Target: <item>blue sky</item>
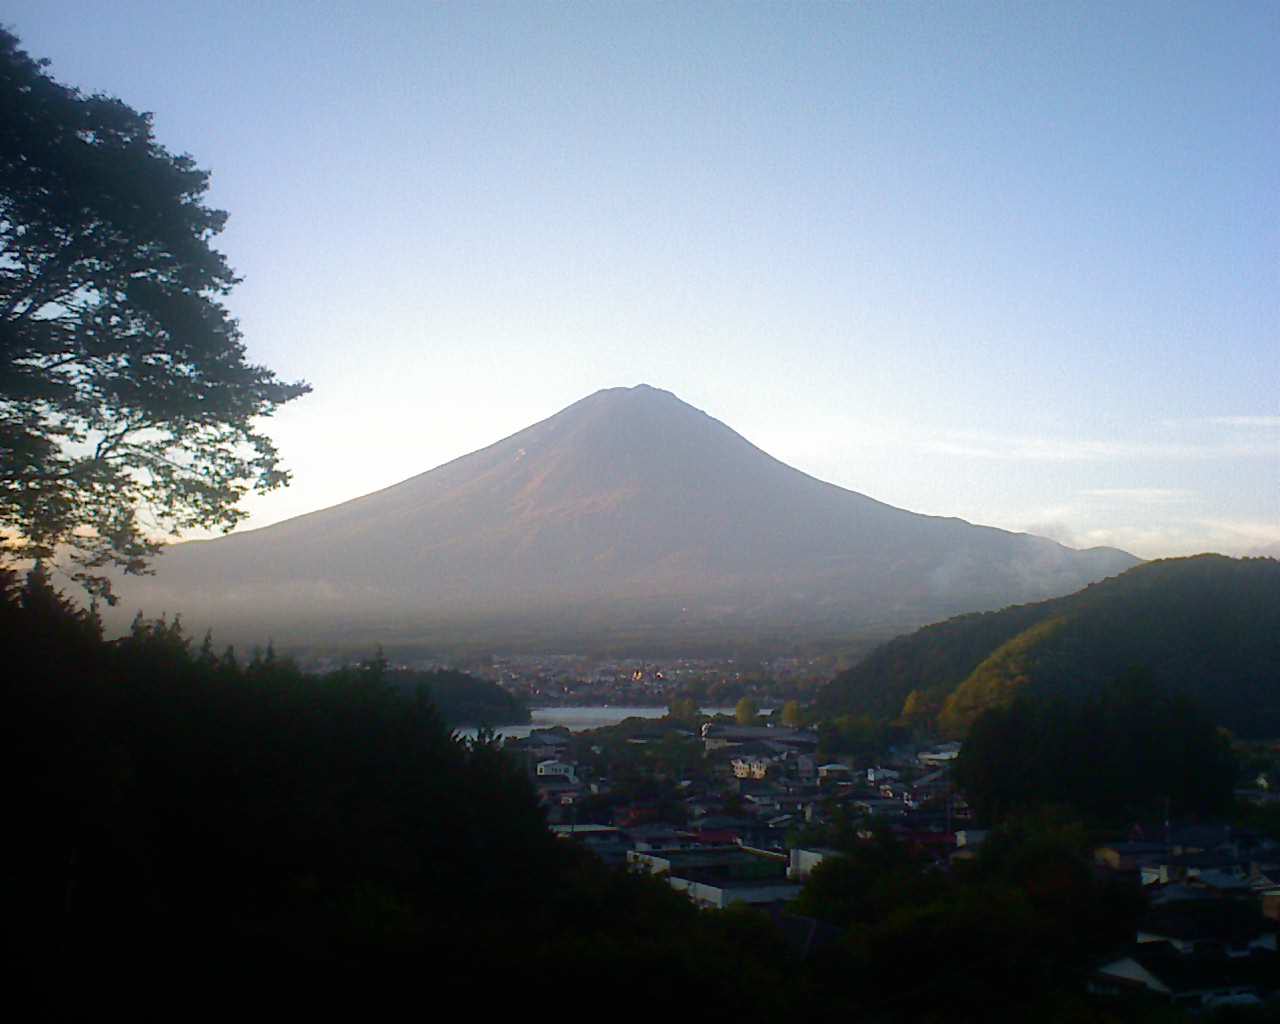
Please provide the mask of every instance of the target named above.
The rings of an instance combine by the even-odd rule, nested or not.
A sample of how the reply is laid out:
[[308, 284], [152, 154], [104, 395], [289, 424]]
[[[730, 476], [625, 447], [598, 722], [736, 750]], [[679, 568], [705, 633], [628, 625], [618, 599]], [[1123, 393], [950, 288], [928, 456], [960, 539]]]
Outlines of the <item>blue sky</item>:
[[1238, 555], [1280, 542], [1280, 6], [1274, 3], [871, 4], [97, 3], [46, 1], [10, 5], [3, 20], [61, 81], [114, 94], [154, 114], [158, 138], [213, 171], [210, 202], [232, 214], [219, 244], [245, 279], [230, 299], [253, 359], [316, 388], [270, 424], [296, 480], [288, 491], [250, 502], [253, 527], [386, 486], [496, 440], [599, 388], [645, 382], [673, 391], [797, 468], [905, 508], [1045, 534], [1075, 545], [1116, 544], [1145, 557], [1218, 550]]

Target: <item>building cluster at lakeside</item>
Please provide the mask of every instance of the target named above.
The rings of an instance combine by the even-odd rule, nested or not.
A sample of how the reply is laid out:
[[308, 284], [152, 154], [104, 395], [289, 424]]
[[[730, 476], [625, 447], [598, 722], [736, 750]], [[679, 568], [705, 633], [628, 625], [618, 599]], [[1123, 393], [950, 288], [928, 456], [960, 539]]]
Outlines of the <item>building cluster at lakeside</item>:
[[[975, 815], [952, 777], [960, 742], [895, 746], [882, 758], [819, 757], [817, 733], [773, 725], [741, 725], [720, 719], [605, 739], [610, 730], [575, 735], [563, 729], [536, 730], [525, 739], [507, 741], [505, 749], [524, 763], [554, 833], [622, 869], [658, 875], [702, 908], [748, 906], [766, 911], [805, 952], [839, 939], [840, 931], [795, 911], [806, 882], [820, 865], [849, 855], [847, 841], [868, 845], [888, 835], [921, 872], [953, 873], [979, 856], [990, 830], [975, 827]], [[1097, 950], [1086, 988], [1101, 997], [1145, 996], [1193, 1010], [1230, 1005], [1257, 1005], [1280, 997], [1280, 841], [1223, 823], [1156, 821], [1094, 843], [1091, 869], [1097, 881], [1132, 890], [1144, 907], [1129, 941]], [[610, 776], [608, 743], [634, 748], [675, 747], [700, 748], [698, 770], [666, 778], [666, 788], [642, 797]], [[1256, 804], [1280, 803], [1275, 780], [1261, 776], [1236, 796]], [[844, 848], [822, 842], [843, 831]]]
[[[595, 657], [579, 654], [501, 654], [479, 658], [392, 658], [391, 668], [408, 671], [465, 670], [469, 675], [495, 683], [530, 707], [581, 706], [642, 706], [665, 707], [674, 696], [693, 694], [707, 704], [731, 705], [744, 696], [763, 701], [809, 697], [831, 679], [835, 658], [793, 655], [748, 661], [730, 657]], [[339, 657], [307, 657], [300, 661], [312, 673], [338, 670], [347, 660]]]
[[593, 659], [575, 655], [510, 655], [497, 657], [473, 670], [475, 675], [489, 679], [532, 706], [610, 704], [665, 706], [674, 695], [693, 694], [709, 702], [732, 703], [744, 696], [762, 700], [810, 694], [831, 678], [830, 658], [779, 656], [748, 664], [732, 657], [610, 658]]

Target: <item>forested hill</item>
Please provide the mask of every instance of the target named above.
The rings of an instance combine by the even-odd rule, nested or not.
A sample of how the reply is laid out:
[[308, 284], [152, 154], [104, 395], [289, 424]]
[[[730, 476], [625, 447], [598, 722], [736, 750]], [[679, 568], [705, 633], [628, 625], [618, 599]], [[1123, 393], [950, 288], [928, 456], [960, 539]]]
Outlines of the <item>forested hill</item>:
[[1233, 559], [1215, 554], [1149, 562], [1063, 598], [946, 620], [888, 642], [828, 684], [819, 698], [819, 710], [826, 715], [855, 714], [894, 719], [905, 711], [918, 716], [937, 716], [943, 730], [958, 735], [984, 708], [1005, 704], [1021, 689], [1066, 695], [1088, 693], [1135, 666], [1147, 669], [1157, 684], [1196, 699], [1217, 721], [1241, 735], [1280, 735], [1280, 562], [1269, 558]]
[[448, 726], [467, 725], [482, 725], [493, 726], [526, 723], [531, 719], [526, 706], [493, 682], [453, 670], [417, 671], [395, 670], [386, 673], [386, 680], [393, 687], [411, 697], [421, 686]]
[[791, 998], [791, 964], [767, 920], [708, 917], [659, 878], [612, 871], [580, 847], [553, 838], [522, 766], [491, 741], [459, 742], [431, 701], [440, 684], [396, 686], [382, 659], [312, 677], [270, 652], [247, 663], [190, 643], [177, 622], [141, 622], [119, 642], [103, 642], [99, 624], [33, 573], [25, 586], [0, 569], [0, 765], [7, 830], [0, 852], [0, 890], [8, 923], [0, 949], [18, 987], [29, 986], [54, 1019], [79, 1015], [128, 983], [141, 1003], [178, 1005], [198, 991], [203, 1005], [287, 998], [290, 1006], [397, 1004], [427, 991], [442, 1004], [486, 993], [487, 1005], [511, 992], [522, 1007], [572, 993], [595, 1002], [650, 980], [647, 1003], [667, 1015], [701, 997], [733, 1019], [814, 1017], [818, 1007]]

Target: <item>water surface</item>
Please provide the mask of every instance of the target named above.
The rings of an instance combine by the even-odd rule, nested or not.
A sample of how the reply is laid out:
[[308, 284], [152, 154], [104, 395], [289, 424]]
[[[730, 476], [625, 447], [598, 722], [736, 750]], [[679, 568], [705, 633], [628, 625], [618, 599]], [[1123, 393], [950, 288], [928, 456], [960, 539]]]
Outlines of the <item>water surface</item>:
[[[629, 717], [656, 719], [664, 717], [667, 713], [666, 706], [570, 706], [535, 708], [531, 709], [531, 723], [496, 727], [494, 731], [497, 735], [506, 738], [525, 738], [535, 729], [564, 726], [575, 732], [615, 725]], [[704, 714], [734, 714], [734, 708], [711, 707], [702, 709]], [[459, 727], [455, 732], [467, 738], [474, 738], [477, 731], [475, 727]]]

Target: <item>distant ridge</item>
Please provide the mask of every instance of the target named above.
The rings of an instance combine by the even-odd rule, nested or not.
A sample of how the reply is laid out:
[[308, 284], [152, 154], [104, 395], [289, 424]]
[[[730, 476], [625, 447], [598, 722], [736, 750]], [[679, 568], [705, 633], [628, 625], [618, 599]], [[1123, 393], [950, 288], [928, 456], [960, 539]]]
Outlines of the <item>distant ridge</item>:
[[1280, 562], [1267, 558], [1232, 559], [1218, 554], [1152, 561], [1066, 597], [938, 622], [882, 645], [857, 665], [836, 677], [818, 696], [822, 713], [896, 718], [907, 703], [938, 717], [945, 731], [959, 735], [985, 708], [1007, 704], [1021, 691], [1069, 696], [1095, 692], [1135, 667], [1149, 672], [1156, 684], [1195, 699], [1221, 724], [1244, 736], [1280, 736]]
[[489, 642], [519, 636], [547, 644], [549, 630], [646, 632], [677, 644], [729, 630], [752, 636], [767, 628], [789, 637], [910, 627], [940, 616], [1063, 594], [1137, 563], [1131, 555], [1110, 548], [1076, 551], [1042, 538], [908, 512], [814, 478], [772, 458], [725, 425], [666, 391], [643, 385], [602, 390], [499, 442], [369, 495], [255, 531], [172, 547], [158, 562], [155, 579], [121, 584], [125, 607], [182, 612], [190, 624], [212, 624], [219, 636], [297, 638], [337, 632], [354, 639], [455, 631]]

